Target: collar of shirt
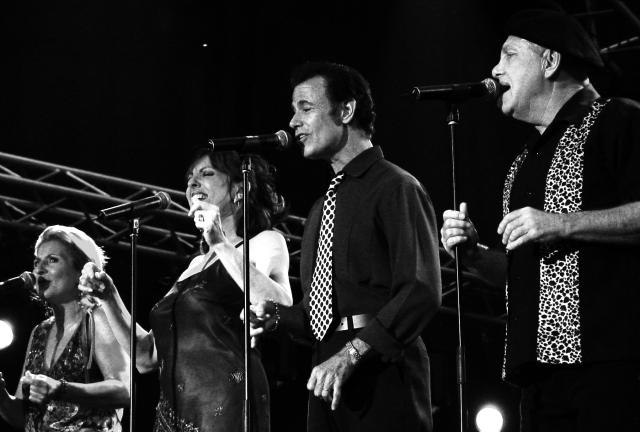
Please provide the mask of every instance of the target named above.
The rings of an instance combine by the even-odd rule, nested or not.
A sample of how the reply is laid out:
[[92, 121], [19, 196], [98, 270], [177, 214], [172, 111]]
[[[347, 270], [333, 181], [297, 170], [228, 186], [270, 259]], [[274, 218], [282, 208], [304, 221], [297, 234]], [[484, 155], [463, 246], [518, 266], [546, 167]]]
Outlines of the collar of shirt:
[[580, 121], [588, 112], [591, 108], [592, 103], [600, 97], [600, 96], [591, 84], [576, 93], [564, 104], [558, 112], [553, 120], [542, 135], [535, 134], [533, 138], [527, 142], [526, 147], [530, 149], [537, 147], [547, 140], [545, 138], [555, 134], [558, 129], [563, 130], [569, 125]]
[[376, 162], [384, 158], [383, 153], [380, 147], [376, 145], [361, 152], [343, 168], [342, 172], [351, 177], [360, 177]]

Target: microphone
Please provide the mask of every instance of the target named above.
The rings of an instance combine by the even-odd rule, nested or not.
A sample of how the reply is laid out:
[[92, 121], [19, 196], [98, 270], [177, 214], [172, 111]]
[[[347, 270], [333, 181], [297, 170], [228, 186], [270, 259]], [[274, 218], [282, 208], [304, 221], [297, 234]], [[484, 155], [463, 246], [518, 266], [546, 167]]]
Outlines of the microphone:
[[289, 146], [293, 142], [291, 134], [283, 130], [280, 130], [272, 134], [268, 134], [226, 138], [211, 138], [208, 141], [214, 151], [236, 150], [237, 151], [256, 151], [266, 149], [276, 149], [281, 150]]
[[417, 100], [445, 100], [459, 102], [472, 98], [489, 95], [495, 98], [500, 94], [500, 85], [497, 80], [491, 78], [487, 78], [479, 82], [458, 83], [426, 86], [418, 86], [414, 87], [409, 91], [409, 95]]
[[36, 290], [35, 287], [36, 282], [35, 277], [32, 272], [26, 271], [18, 276], [8, 279], [4, 281], [0, 282], [0, 293], [3, 293], [9, 290], [24, 288], [31, 294], [34, 294]]
[[102, 220], [124, 218], [133, 218], [153, 210], [160, 210], [165, 209], [169, 206], [171, 199], [167, 193], [161, 191], [149, 197], [125, 203], [101, 210], [96, 218]]

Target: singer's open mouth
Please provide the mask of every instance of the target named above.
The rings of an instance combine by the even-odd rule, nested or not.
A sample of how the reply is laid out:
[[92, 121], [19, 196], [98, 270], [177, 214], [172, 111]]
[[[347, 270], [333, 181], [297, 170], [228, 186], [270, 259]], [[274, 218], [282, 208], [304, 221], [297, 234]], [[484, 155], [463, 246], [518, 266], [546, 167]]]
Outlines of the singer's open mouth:
[[206, 199], [208, 196], [207, 194], [200, 192], [195, 192], [193, 193], [192, 193], [191, 197], [192, 201], [194, 199], [201, 201], [206, 200]]
[[51, 281], [46, 279], [43, 277], [38, 277], [37, 280], [37, 290], [39, 293], [43, 293], [48, 288], [51, 283]]

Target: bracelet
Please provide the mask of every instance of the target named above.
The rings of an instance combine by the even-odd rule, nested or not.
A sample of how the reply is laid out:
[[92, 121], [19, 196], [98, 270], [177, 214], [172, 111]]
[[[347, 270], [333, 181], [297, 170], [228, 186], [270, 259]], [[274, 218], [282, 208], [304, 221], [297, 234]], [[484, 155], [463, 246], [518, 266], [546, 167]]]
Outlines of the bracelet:
[[274, 324], [272, 328], [268, 331], [272, 331], [272, 332], [277, 330], [279, 326], [280, 318], [279, 304], [272, 299], [267, 299], [267, 301], [271, 302], [274, 306]]
[[63, 378], [59, 380], [60, 384], [55, 393], [55, 398], [59, 398], [67, 392], [68, 387], [68, 383], [66, 379]]

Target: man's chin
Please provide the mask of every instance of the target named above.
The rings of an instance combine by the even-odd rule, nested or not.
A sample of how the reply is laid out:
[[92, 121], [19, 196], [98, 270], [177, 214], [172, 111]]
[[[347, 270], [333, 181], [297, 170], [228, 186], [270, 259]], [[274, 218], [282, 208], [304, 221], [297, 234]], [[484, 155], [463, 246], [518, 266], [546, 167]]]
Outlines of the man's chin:
[[499, 108], [503, 115], [507, 116], [512, 117], [514, 112], [513, 107], [508, 105], [500, 98], [499, 97], [497, 104], [496, 104], [498, 109]]
[[318, 151], [311, 146], [304, 146], [303, 149], [303, 156], [307, 159], [320, 159], [321, 157]]
[[331, 144], [326, 142], [320, 143], [316, 142], [314, 143], [308, 143], [303, 146], [303, 155], [306, 159], [315, 160], [321, 160], [330, 161], [335, 154], [340, 151], [343, 146], [340, 142]]

